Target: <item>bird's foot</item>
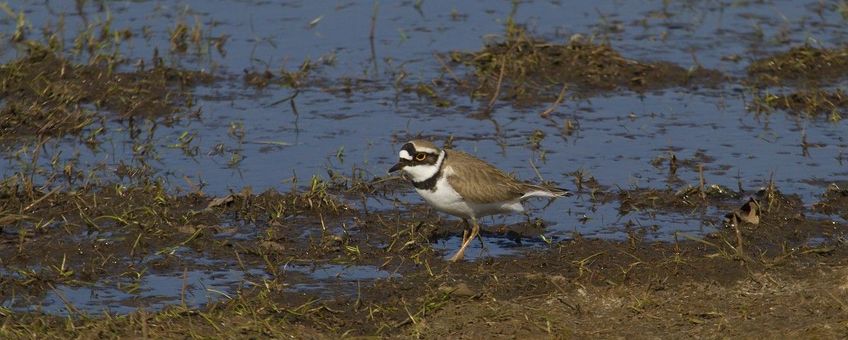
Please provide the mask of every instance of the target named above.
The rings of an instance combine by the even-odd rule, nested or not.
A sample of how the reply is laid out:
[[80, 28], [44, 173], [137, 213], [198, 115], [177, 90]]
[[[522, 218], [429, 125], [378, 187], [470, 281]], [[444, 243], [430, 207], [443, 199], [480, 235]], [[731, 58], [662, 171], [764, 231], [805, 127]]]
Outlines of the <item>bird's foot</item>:
[[463, 247], [464, 248], [460, 248], [450, 259], [451, 262], [457, 262], [463, 259], [464, 258], [464, 254], [465, 248]]

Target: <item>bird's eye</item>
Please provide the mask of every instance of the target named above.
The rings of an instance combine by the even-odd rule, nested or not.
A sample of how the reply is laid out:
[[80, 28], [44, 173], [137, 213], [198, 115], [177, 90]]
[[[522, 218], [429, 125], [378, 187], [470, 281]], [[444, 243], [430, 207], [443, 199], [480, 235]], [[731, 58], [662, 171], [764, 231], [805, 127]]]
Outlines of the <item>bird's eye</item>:
[[417, 153], [415, 159], [418, 161], [422, 161], [426, 158], [426, 154], [424, 153]]

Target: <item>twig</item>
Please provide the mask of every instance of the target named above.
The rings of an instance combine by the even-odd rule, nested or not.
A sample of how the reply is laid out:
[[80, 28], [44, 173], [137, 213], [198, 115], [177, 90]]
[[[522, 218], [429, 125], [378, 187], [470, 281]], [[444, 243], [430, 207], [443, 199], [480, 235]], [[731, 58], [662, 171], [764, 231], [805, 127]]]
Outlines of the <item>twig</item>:
[[548, 118], [553, 111], [561, 104], [564, 99], [568, 86], [567, 84], [563, 84], [562, 88], [556, 100], [547, 109], [540, 113], [540, 117], [544, 118]]
[[374, 41], [375, 39], [376, 22], [378, 13], [379, 3], [377, 0], [375, 0], [372, 13], [370, 30], [369, 37], [371, 57], [373, 64], [375, 74], [378, 73], [378, 66]]
[[380, 179], [369, 182], [368, 184], [371, 185], [379, 184], [388, 181], [396, 180], [400, 180], [404, 179], [400, 176], [389, 176], [381, 178]]
[[60, 186], [55, 188], [46, 194], [32, 202], [24, 208], [22, 209], [21, 213], [26, 212], [31, 209], [39, 203], [57, 192], [63, 187]]
[[291, 95], [289, 96], [274, 102], [270, 104], [266, 105], [266, 107], [272, 107], [282, 103], [286, 101], [293, 100], [299, 95], [299, 89], [295, 89], [295, 92]]
[[33, 185], [33, 180], [34, 176], [37, 171], [37, 166], [38, 160], [40, 156], [41, 151], [46, 143], [50, 140], [50, 136], [39, 136], [39, 141], [33, 151], [33, 155], [31, 163], [31, 167], [28, 180], [24, 184], [27, 191], [28, 196], [31, 200], [34, 196]]
[[183, 308], [187, 308], [186, 299], [185, 301], [188, 282], [188, 270], [186, 266], [184, 269], [182, 287], [181, 286], [180, 297], [181, 305]]
[[440, 64], [443, 68], [454, 80], [457, 84], [461, 84], [463, 83], [455, 74], [452, 70], [439, 55], [434, 53], [435, 58]]
[[529, 162], [532, 168], [535, 172], [537, 176], [541, 182], [544, 182], [544, 180], [534, 161], [532, 155], [529, 160]]
[[500, 94], [503, 79], [505, 71], [506, 61], [506, 57], [501, 58], [501, 65], [495, 91], [488, 104], [486, 108], [482, 112], [482, 114], [487, 116], [491, 111], [496, 101]]
[[53, 284], [48, 282], [47, 284], [50, 288], [63, 303], [68, 310], [69, 314], [72, 313], [80, 315], [82, 314], [65, 296], [62, 292], [57, 289], [56, 288]]

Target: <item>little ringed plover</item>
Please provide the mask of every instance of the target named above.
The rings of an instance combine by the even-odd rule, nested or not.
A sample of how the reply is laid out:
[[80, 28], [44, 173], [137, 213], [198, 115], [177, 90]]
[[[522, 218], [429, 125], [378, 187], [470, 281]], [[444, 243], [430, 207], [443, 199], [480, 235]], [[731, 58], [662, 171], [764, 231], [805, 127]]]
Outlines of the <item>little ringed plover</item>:
[[388, 172], [402, 171], [407, 174], [416, 190], [427, 203], [439, 211], [462, 218], [467, 226], [469, 218], [472, 223], [471, 233], [464, 229], [462, 245], [450, 261], [456, 261], [462, 259], [466, 248], [479, 233], [478, 218], [490, 215], [525, 211], [522, 202], [531, 197], [544, 197], [553, 198], [571, 195], [564, 189], [548, 188], [518, 181], [492, 165], [464, 152], [440, 149], [427, 140], [413, 140], [401, 146], [398, 163], [390, 168]]

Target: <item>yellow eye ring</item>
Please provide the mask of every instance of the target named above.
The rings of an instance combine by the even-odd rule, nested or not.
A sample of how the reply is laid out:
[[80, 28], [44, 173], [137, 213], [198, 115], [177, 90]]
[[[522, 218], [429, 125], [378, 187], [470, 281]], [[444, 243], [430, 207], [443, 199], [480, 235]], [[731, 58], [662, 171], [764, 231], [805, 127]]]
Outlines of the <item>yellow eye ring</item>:
[[426, 154], [422, 153], [418, 153], [415, 158], [418, 161], [422, 161], [426, 158]]

